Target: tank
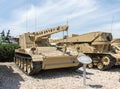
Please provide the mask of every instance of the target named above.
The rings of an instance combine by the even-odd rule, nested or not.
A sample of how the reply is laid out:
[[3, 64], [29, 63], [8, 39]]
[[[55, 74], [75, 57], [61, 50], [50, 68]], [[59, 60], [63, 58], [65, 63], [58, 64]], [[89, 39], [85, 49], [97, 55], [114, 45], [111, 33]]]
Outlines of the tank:
[[57, 45], [60, 46], [64, 44], [66, 44], [70, 47], [74, 49], [76, 49], [76, 51], [79, 51], [91, 57], [92, 61], [92, 63], [87, 65], [89, 66], [87, 67], [91, 68], [95, 66], [100, 70], [105, 70], [109, 69], [117, 63], [117, 61], [120, 57], [111, 51], [111, 42], [113, 38], [112, 39], [112, 34], [107, 32], [93, 32], [84, 34], [74, 37], [70, 37], [66, 39], [57, 41], [56, 42]]
[[[61, 26], [50, 28], [40, 31], [36, 32], [29, 33], [31, 32], [25, 33], [19, 37], [19, 42], [20, 48], [15, 50], [15, 62], [23, 71], [29, 75], [33, 75], [39, 73], [39, 71], [44, 70], [60, 68], [72, 68], [76, 69], [80, 67], [82, 65], [78, 62], [77, 58], [78, 54], [77, 52], [71, 53], [73, 52], [69, 53], [68, 54], [67, 50], [61, 50], [60, 48], [56, 47], [52, 47], [50, 44], [49, 39], [51, 35], [61, 31], [66, 31], [68, 30], [68, 26], [67, 25]], [[80, 56], [80, 53], [79, 54]]]

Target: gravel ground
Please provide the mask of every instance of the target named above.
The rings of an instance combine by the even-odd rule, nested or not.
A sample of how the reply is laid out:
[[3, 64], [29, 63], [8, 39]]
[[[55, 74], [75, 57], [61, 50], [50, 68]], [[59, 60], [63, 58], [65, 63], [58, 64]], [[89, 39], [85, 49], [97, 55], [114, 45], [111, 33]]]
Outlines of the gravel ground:
[[[75, 71], [67, 69], [62, 69], [52, 70], [42, 71], [37, 75], [30, 77], [32, 76], [28, 76], [24, 73], [12, 62], [13, 63], [0, 63], [0, 89], [83, 89], [82, 87], [83, 77], [82, 79], [82, 74], [83, 70], [81, 66], [81, 68], [78, 69], [80, 70]], [[87, 86], [87, 89], [120, 89], [120, 67], [115, 67], [108, 71], [101, 71], [94, 69], [87, 69], [87, 78], [86, 82]]]

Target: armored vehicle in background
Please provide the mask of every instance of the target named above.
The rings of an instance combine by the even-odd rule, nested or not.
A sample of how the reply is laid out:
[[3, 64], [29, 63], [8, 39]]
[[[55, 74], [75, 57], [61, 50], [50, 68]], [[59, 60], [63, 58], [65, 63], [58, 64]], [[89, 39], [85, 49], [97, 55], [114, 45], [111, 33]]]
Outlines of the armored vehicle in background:
[[80, 51], [80, 52], [84, 53], [92, 58], [92, 63], [87, 65], [89, 66], [87, 67], [92, 68], [93, 66], [97, 66], [97, 68], [101, 70], [106, 70], [110, 68], [116, 64], [118, 59], [120, 58], [120, 57], [116, 56], [116, 54], [112, 52], [111, 51], [111, 47], [112, 35], [111, 33], [103, 32], [92, 32], [90, 33], [89, 33], [81, 35], [75, 37], [71, 37], [63, 40], [56, 41], [56, 43], [59, 47], [60, 46], [64, 44], [66, 44], [70, 47], [74, 49], [76, 49], [76, 51]]
[[49, 41], [50, 36], [55, 33], [62, 31], [66, 31], [68, 30], [68, 26], [64, 25], [65, 26], [59, 26], [54, 28], [50, 28], [42, 31], [35, 32], [29, 33], [31, 32], [25, 33], [22, 35], [20, 35], [19, 40], [20, 48], [15, 50], [15, 63], [29, 75], [35, 74], [39, 72], [41, 70], [53, 69], [58, 68], [66, 68], [70, 67], [74, 68], [78, 68], [82, 65], [78, 62], [77, 58], [78, 54], [77, 52], [71, 53], [73, 52], [69, 53], [68, 54], [67, 50], [62, 50], [58, 48], [54, 47], [51, 47]]

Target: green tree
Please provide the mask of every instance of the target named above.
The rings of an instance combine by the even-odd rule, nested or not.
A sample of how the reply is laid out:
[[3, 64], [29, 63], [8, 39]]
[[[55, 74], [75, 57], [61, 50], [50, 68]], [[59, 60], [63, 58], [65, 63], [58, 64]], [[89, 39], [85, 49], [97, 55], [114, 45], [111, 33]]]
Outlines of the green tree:
[[5, 62], [14, 61], [14, 57], [15, 49], [17, 49], [19, 47], [18, 44], [0, 44], [0, 61]]

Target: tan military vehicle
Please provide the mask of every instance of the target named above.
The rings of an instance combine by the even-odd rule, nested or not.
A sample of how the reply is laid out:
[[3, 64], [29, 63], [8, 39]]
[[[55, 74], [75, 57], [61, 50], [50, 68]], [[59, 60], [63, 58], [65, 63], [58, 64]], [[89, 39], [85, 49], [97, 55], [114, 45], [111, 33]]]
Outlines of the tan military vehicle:
[[87, 66], [90, 68], [94, 67], [92, 66], [97, 66], [97, 68], [101, 70], [105, 70], [110, 68], [115, 65], [116, 62], [118, 58], [118, 55], [116, 58], [116, 54], [115, 54], [111, 52], [111, 48], [110, 44], [112, 43], [110, 43], [112, 39], [112, 35], [111, 33], [103, 32], [93, 32], [89, 33], [81, 35], [75, 37], [71, 37], [63, 40], [56, 41], [56, 44], [59, 46], [63, 45], [65, 43], [70, 47], [74, 49], [76, 49], [76, 51], [79, 51], [86, 54], [87, 55], [89, 55], [92, 59], [92, 63]]
[[66, 31], [68, 30], [68, 26], [64, 25], [66, 26], [59, 26], [54, 28], [50, 28], [42, 31], [36, 32], [31, 32], [33, 33], [27, 32], [29, 33], [25, 33], [22, 35], [20, 35], [19, 40], [20, 48], [15, 50], [15, 63], [28, 74], [30, 75], [38, 73], [41, 70], [53, 69], [58, 68], [66, 68], [70, 67], [74, 68], [78, 68], [82, 65], [78, 62], [77, 58], [78, 54], [77, 52], [71, 53], [73, 52], [69, 53], [65, 49], [64, 51], [60, 49], [55, 47], [51, 47], [49, 41], [49, 37], [53, 34], [62, 31]]

